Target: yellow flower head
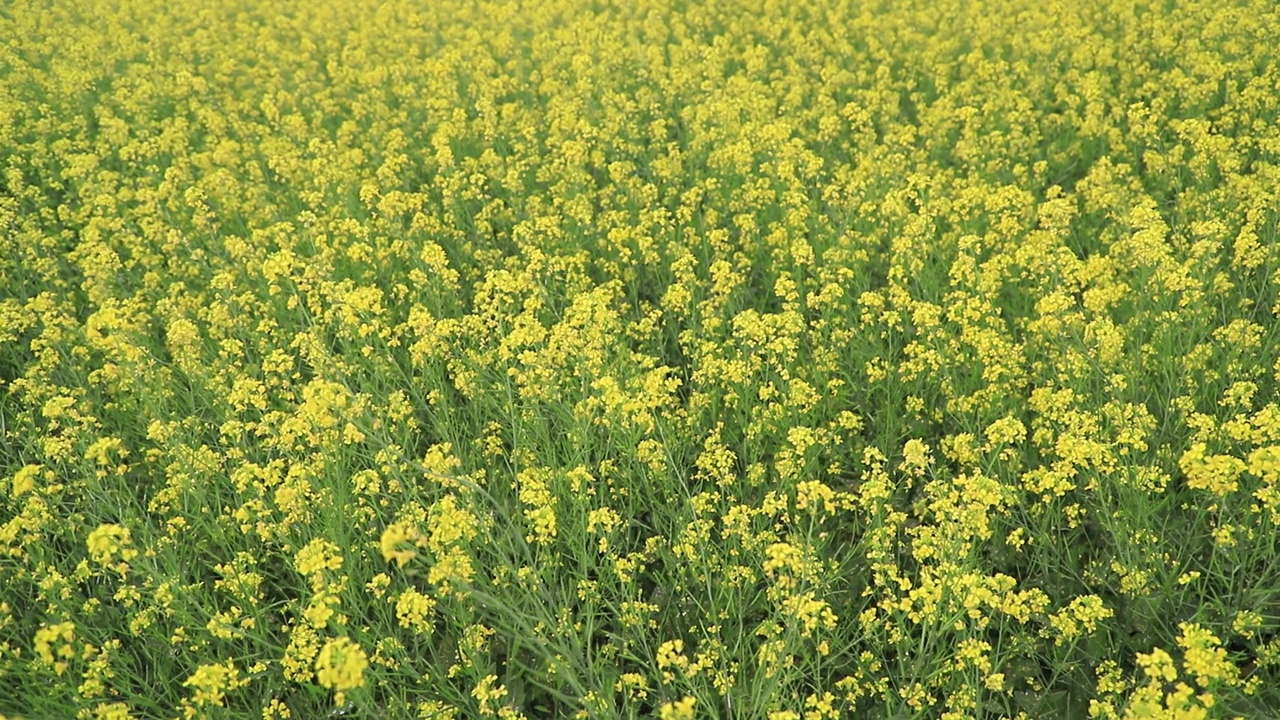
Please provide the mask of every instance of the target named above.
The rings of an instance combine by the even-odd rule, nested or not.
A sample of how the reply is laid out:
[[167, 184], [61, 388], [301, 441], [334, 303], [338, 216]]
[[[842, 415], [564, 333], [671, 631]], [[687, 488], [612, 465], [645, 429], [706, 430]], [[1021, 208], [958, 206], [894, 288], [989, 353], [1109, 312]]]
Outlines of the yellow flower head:
[[697, 702], [696, 698], [690, 696], [686, 696], [678, 701], [666, 703], [661, 706], [659, 716], [661, 720], [693, 720], [695, 713], [694, 709]]
[[87, 546], [90, 557], [94, 562], [105, 567], [114, 561], [118, 557], [126, 563], [137, 556], [137, 551], [128, 547], [131, 542], [131, 534], [128, 528], [113, 524], [103, 524], [90, 533], [87, 539]]
[[322, 687], [338, 691], [334, 701], [341, 704], [345, 701], [345, 691], [361, 687], [364, 683], [364, 673], [368, 666], [368, 656], [360, 646], [345, 636], [328, 641], [318, 655], [315, 666], [317, 680]]
[[416, 550], [406, 545], [410, 543], [415, 543], [421, 539], [421, 535], [414, 524], [408, 521], [399, 521], [387, 526], [381, 536], [379, 546], [384, 559], [389, 562], [394, 560], [398, 567], [402, 567], [419, 554]]
[[36, 654], [47, 664], [53, 665], [57, 674], [61, 675], [68, 666], [68, 661], [75, 656], [73, 645], [75, 630], [75, 623], [69, 621], [41, 628], [35, 633], [34, 644]]
[[301, 549], [295, 557], [295, 566], [299, 573], [309, 576], [327, 569], [334, 571], [339, 570], [343, 564], [343, 557], [337, 545], [327, 540], [321, 539], [314, 539]]
[[194, 688], [193, 702], [198, 706], [222, 706], [224, 702], [224, 695], [226, 691], [235, 689], [247, 683], [247, 680], [242, 680], [233, 661], [223, 663], [202, 665], [183, 683], [184, 687]]

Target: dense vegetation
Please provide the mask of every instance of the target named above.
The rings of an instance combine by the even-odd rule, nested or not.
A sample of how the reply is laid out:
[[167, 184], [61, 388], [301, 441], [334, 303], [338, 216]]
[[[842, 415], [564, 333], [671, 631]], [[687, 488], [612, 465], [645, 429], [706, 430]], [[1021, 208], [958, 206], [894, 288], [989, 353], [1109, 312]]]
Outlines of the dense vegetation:
[[1255, 718], [1280, 716], [1280, 204], [1280, 10], [1271, 0], [971, 0], [303, 1], [19, 0], [0, 6], [0, 716], [28, 718], [762, 718]]

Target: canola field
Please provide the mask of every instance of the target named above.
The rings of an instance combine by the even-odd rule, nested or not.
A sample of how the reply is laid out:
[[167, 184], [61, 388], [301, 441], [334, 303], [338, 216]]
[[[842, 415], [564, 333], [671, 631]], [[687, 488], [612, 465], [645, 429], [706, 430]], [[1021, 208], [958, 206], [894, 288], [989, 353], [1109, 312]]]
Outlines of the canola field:
[[624, 718], [628, 719], [1280, 718], [1280, 8], [1270, 0], [204, 0], [18, 0], [0, 5], [0, 716], [11, 720]]

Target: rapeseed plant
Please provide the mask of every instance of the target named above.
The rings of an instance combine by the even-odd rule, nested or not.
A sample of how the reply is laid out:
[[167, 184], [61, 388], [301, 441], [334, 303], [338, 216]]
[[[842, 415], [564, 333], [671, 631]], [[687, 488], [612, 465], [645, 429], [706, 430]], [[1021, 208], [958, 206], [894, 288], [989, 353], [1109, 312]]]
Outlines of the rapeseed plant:
[[1280, 219], [1273, 190], [1280, 179], [1280, 19], [1272, 3], [977, 0], [852, 4], [821, 1], [440, 1], [15, 3], [0, 23], [0, 459], [0, 713], [5, 717], [771, 718], [910, 717], [1266, 717], [1280, 713], [1280, 567], [1275, 540], [1280, 502]]

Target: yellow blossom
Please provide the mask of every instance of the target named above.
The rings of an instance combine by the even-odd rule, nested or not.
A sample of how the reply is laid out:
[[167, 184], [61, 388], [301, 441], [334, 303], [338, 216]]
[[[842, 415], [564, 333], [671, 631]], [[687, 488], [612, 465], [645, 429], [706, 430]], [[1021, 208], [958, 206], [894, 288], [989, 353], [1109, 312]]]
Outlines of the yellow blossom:
[[323, 687], [336, 691], [335, 702], [341, 705], [345, 702], [345, 692], [364, 686], [364, 673], [368, 666], [368, 657], [361, 647], [346, 637], [340, 637], [326, 642], [316, 658], [315, 663], [316, 680]]

